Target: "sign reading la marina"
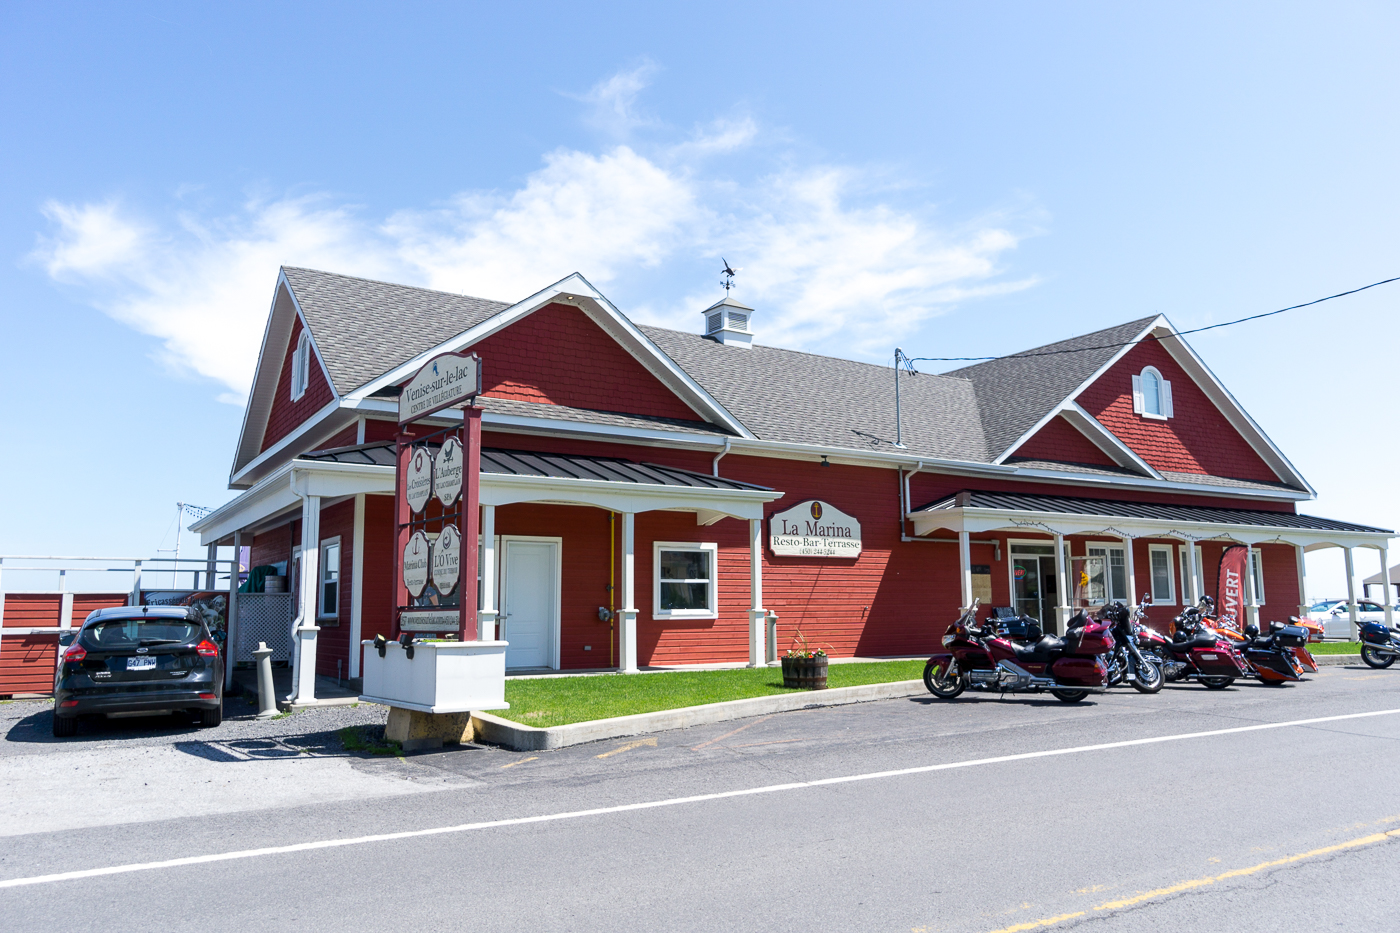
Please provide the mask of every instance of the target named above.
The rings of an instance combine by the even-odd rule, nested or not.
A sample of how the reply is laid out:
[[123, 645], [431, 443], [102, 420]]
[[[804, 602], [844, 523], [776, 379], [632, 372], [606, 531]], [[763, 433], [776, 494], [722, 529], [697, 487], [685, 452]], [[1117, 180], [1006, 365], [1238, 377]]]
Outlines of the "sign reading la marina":
[[406, 423], [471, 399], [481, 392], [481, 376], [480, 359], [474, 355], [450, 354], [441, 355], [427, 362], [404, 387], [399, 397], [399, 424]]
[[770, 517], [770, 549], [775, 556], [855, 558], [862, 552], [861, 524], [853, 517], [821, 500], [808, 500]]

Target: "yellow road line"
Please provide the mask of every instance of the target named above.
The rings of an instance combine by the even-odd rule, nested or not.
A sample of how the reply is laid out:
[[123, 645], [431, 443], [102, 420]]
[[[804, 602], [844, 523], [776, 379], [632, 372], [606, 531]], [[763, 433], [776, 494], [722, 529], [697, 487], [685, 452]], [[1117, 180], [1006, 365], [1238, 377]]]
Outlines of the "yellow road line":
[[653, 738], [641, 739], [604, 753], [594, 756], [600, 759], [605, 758], [643, 746], [657, 747], [657, 738]]
[[748, 723], [725, 734], [692, 747], [692, 750], [699, 750], [733, 736], [753, 726], [772, 718], [771, 716], [766, 716]]
[[[1236, 878], [1249, 876], [1268, 869], [1290, 864], [1317, 857], [1381, 842], [1387, 839], [1400, 837], [1400, 829], [1368, 835], [1293, 855], [1260, 863], [1253, 866], [1227, 871], [1218, 875], [1184, 881], [1174, 885], [1150, 891], [1131, 897], [1103, 903], [1094, 907], [1094, 911], [1115, 910], [1136, 906], [1151, 900], [1180, 893]], [[991, 933], [1017, 933], [1049, 926], [1084, 915], [1082, 911], [997, 929]]]
[[517, 761], [501, 766], [502, 769], [514, 767], [514, 766], [536, 760], [540, 757], [538, 756], [532, 756], [532, 757]]

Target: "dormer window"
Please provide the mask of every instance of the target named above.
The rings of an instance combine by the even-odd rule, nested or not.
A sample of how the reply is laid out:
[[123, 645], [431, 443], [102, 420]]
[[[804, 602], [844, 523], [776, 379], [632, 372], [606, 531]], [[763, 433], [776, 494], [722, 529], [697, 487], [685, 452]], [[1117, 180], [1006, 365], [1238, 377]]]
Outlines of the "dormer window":
[[1140, 374], [1133, 376], [1133, 411], [1147, 419], [1166, 420], [1173, 416], [1171, 385], [1155, 367], [1149, 366], [1143, 369]]
[[311, 365], [311, 343], [308, 330], [303, 329], [299, 337], [293, 358], [292, 365], [291, 399], [298, 400], [305, 392], [309, 384], [309, 376]]

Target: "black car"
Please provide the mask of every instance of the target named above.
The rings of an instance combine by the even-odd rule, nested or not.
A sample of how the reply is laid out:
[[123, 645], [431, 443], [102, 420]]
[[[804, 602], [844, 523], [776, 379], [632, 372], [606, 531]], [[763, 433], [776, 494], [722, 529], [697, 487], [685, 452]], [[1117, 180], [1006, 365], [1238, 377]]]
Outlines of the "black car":
[[91, 614], [63, 652], [55, 677], [53, 734], [58, 737], [74, 736], [80, 715], [125, 712], [186, 710], [197, 715], [200, 725], [215, 726], [221, 724], [224, 663], [219, 648], [196, 610], [184, 607], [152, 607], [132, 606], [103, 609]]

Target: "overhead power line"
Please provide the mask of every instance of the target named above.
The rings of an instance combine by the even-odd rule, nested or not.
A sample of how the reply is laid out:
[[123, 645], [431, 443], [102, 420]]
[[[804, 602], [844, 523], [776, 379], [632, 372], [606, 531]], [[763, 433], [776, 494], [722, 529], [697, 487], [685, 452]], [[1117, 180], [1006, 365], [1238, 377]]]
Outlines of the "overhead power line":
[[[1105, 349], [1114, 349], [1134, 345], [1140, 341], [1133, 341], [1095, 345], [1063, 349], [1030, 351], [999, 356], [909, 358], [896, 350], [896, 370], [903, 363], [913, 374], [912, 363], [924, 361], [943, 362], [975, 362], [1059, 355]], [[1277, 310], [1249, 316], [1239, 319], [1182, 331], [1175, 332], [1172, 336], [1183, 336], [1235, 325], [1272, 316], [1358, 293], [1382, 285], [1400, 281], [1400, 275], [1339, 293]], [[1144, 339], [1161, 340], [1157, 336], [1150, 335]]]

